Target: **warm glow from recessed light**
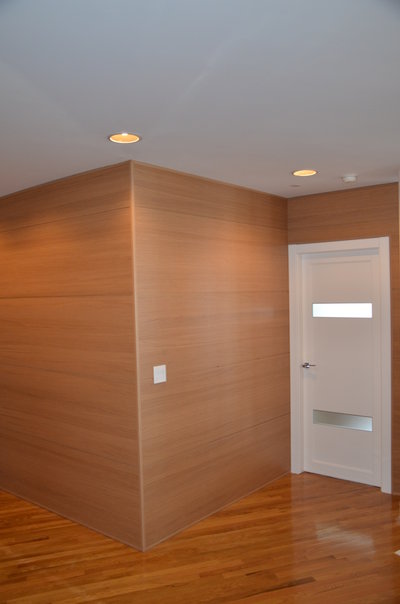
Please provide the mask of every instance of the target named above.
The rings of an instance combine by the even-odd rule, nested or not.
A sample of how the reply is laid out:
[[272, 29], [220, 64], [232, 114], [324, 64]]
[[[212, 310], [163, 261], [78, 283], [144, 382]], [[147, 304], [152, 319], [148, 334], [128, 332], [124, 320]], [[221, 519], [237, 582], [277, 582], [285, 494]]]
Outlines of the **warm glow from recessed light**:
[[139, 135], [126, 132], [122, 132], [120, 133], [116, 133], [109, 136], [108, 138], [111, 142], [118, 143], [126, 144], [135, 143], [141, 140], [141, 138]]
[[304, 169], [300, 170], [296, 170], [291, 173], [295, 176], [305, 177], [306, 176], [312, 176], [318, 173], [316, 172], [318, 171], [311, 169]]

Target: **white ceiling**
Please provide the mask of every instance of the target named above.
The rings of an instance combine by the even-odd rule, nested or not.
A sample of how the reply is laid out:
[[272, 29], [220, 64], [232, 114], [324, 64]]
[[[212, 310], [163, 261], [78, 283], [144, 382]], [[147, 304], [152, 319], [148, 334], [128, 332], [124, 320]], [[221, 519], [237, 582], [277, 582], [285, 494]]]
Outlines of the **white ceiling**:
[[[340, 177], [345, 174], [359, 174], [358, 186], [397, 181], [400, 167], [400, 0], [0, 0], [0, 108], [1, 134], [0, 195], [46, 181], [104, 165], [134, 159], [287, 196], [346, 188]], [[108, 143], [106, 135], [123, 130], [138, 132], [144, 138], [139, 144], [125, 146]], [[317, 177], [300, 179], [291, 176], [291, 170], [305, 167], [319, 170]]]

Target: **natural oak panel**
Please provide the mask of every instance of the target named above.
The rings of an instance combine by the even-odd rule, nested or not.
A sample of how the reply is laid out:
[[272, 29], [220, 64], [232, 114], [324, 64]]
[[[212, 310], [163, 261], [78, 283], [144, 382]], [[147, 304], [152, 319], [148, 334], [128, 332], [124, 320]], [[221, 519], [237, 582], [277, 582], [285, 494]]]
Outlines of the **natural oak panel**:
[[138, 293], [138, 301], [146, 310], [146, 314], [141, 323], [141, 350], [142, 354], [141, 377], [143, 384], [151, 385], [152, 373], [151, 364], [154, 359], [167, 360], [171, 366], [172, 372], [176, 368], [182, 380], [193, 369], [195, 375], [221, 367], [221, 358], [225, 367], [286, 354], [288, 350], [288, 301], [287, 292], [262, 291], [250, 292], [231, 291], [227, 292], [173, 292], [165, 291], [163, 296], [150, 295], [145, 291]]
[[2, 455], [0, 465], [0, 483], [3, 487], [140, 548], [142, 541], [134, 311], [133, 298], [131, 193], [131, 163], [125, 164], [67, 178], [3, 198], [0, 205], [0, 325], [2, 334], [0, 348], [1, 375], [0, 424]]
[[400, 383], [397, 376], [400, 372], [400, 357], [397, 353], [400, 344], [400, 298], [399, 294], [400, 282], [399, 241], [399, 191], [397, 182], [391, 184], [360, 188], [323, 194], [313, 195], [291, 199], [288, 203], [288, 233], [289, 243], [304, 243], [389, 236], [390, 240], [391, 304], [392, 364], [392, 465], [393, 491], [400, 494]]
[[[196, 294], [213, 291], [233, 292], [262, 291], [287, 291], [287, 253], [286, 232], [281, 230], [207, 218], [191, 216], [184, 214], [138, 208], [136, 212], [136, 234], [137, 268], [140, 272], [140, 287], [138, 294], [142, 291], [156, 295], [158, 291], [168, 292], [173, 291]], [[162, 258], [162, 262], [154, 262], [155, 258]]]
[[0, 417], [3, 426], [12, 429], [22, 437], [34, 437], [80, 451], [84, 451], [117, 460], [129, 458], [137, 444], [137, 411], [134, 404], [136, 393], [136, 381], [133, 369], [135, 362], [131, 297], [94, 297], [83, 298], [0, 299], [0, 322], [2, 334], [2, 372], [0, 379], [2, 398]]
[[131, 193], [131, 166], [129, 161], [119, 164], [85, 172], [51, 182], [8, 195], [1, 198], [0, 231], [7, 231], [23, 227], [62, 220], [126, 207], [130, 207]]
[[97, 455], [100, 450], [102, 456], [118, 460], [123, 459], [132, 454], [132, 447], [137, 441], [136, 419], [135, 408], [132, 404], [135, 394], [135, 383], [118, 384], [118, 397], [116, 397], [116, 377], [103, 381], [98, 376], [92, 377], [36, 369], [24, 366], [10, 366], [3, 364], [0, 379], [0, 387], [2, 394], [2, 404], [0, 410], [0, 422], [22, 435], [35, 436], [44, 440], [53, 440], [61, 445]]
[[150, 547], [167, 536], [196, 521], [249, 492], [254, 490], [286, 472], [288, 468], [290, 451], [289, 430], [289, 414], [264, 423], [210, 442], [206, 446], [187, 448], [185, 457], [180, 450], [171, 452], [166, 448], [156, 449], [153, 442], [150, 447], [144, 445], [144, 455], [147, 461], [144, 488], [146, 507], [145, 521], [146, 547]]
[[289, 243], [306, 242], [314, 242], [316, 234], [316, 229], [321, 228], [320, 236], [325, 236], [327, 231], [332, 233], [339, 230], [343, 235], [343, 239], [350, 238], [359, 238], [388, 235], [388, 230], [395, 235], [398, 225], [398, 209], [394, 201], [398, 196], [398, 183], [389, 184], [344, 190], [293, 198], [288, 201], [289, 231]]
[[[265, 359], [233, 365], [222, 369], [212, 367], [207, 371], [187, 374], [185, 377], [169, 372], [165, 392], [151, 396], [150, 388], [142, 398], [143, 410], [143, 439], [146, 441], [150, 458], [154, 452], [161, 457], [166, 451], [179, 453], [182, 448], [188, 450], [194, 447], [208, 447], [210, 443], [240, 431], [289, 413], [289, 385], [286, 380], [289, 367], [288, 354], [271, 358], [267, 365]], [[209, 384], [213, 384], [213, 390], [209, 389]], [[171, 361], [168, 366], [175, 366]], [[184, 424], [185, 431], [181, 432]]]
[[131, 236], [130, 209], [119, 209], [114, 211], [75, 217], [0, 233], [0, 280], [1, 286], [0, 297], [12, 297], [92, 295], [132, 295]]
[[187, 174], [134, 162], [134, 174], [135, 204], [137, 208], [141, 207], [158, 211], [168, 211], [195, 216], [246, 224], [276, 228], [286, 231], [287, 225], [287, 215], [286, 204], [283, 198], [253, 190]]
[[77, 375], [97, 377], [101, 380], [134, 384], [132, 366], [135, 358], [132, 307], [130, 297], [106, 296], [88, 296], [84, 297], [30, 298], [0, 299], [0, 323], [2, 336], [1, 349], [2, 361], [10, 364], [31, 367], [40, 370], [56, 371]]
[[[286, 471], [289, 466], [288, 268], [287, 261], [286, 201], [272, 196], [147, 166], [134, 164], [136, 310], [138, 326], [139, 373], [142, 437], [146, 548], [232, 500], [243, 495]], [[168, 383], [157, 385], [152, 384], [152, 365], [167, 364]], [[279, 438], [273, 431], [279, 425]], [[239, 457], [242, 470], [237, 471]]]
[[103, 456], [100, 447], [97, 454], [86, 453], [81, 449], [68, 448], [54, 439], [45, 439], [12, 430], [0, 422], [0, 445], [3, 453], [0, 457], [0, 479], [3, 488], [54, 511], [136, 547], [141, 546], [141, 528], [134, 502], [138, 500], [138, 483], [135, 471], [135, 466], [129, 458], [116, 460]]
[[[228, 366], [262, 358], [266, 359], [287, 353], [288, 347], [288, 325], [287, 316], [284, 309], [274, 312], [274, 318], [270, 317], [263, 320], [259, 317], [257, 324], [243, 320], [241, 324], [225, 323], [222, 315], [208, 316], [192, 320], [192, 325], [185, 330], [189, 322], [183, 320], [181, 326], [172, 324], [159, 330], [159, 338], [155, 332], [158, 321], [151, 327], [148, 322], [143, 328], [143, 338], [148, 338], [141, 348], [142, 358], [140, 371], [144, 384], [149, 383], [151, 364], [153, 358], [169, 360], [174, 372], [174, 364], [181, 374], [192, 371], [196, 372], [205, 368]], [[183, 308], [182, 304], [177, 308]]]

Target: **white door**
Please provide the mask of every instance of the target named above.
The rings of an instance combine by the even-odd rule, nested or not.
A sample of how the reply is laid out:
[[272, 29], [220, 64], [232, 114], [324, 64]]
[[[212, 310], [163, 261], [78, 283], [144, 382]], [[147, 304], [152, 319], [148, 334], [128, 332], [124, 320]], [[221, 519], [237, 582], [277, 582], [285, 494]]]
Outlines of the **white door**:
[[383, 239], [358, 242], [342, 242], [305, 246], [291, 246], [297, 249], [297, 264], [300, 268], [296, 295], [300, 309], [298, 331], [301, 335], [296, 362], [297, 367], [292, 367], [298, 377], [301, 389], [300, 395], [303, 451], [302, 458], [302, 470], [373, 485], [382, 485], [382, 466], [388, 455], [382, 436], [388, 438], [382, 422], [389, 419], [383, 416], [382, 407], [389, 402], [382, 399], [387, 395], [388, 385], [382, 382], [387, 378], [382, 359], [390, 358], [390, 332], [383, 337], [383, 333], [390, 325], [389, 297], [382, 273], [388, 275], [388, 267], [384, 268], [385, 256]]

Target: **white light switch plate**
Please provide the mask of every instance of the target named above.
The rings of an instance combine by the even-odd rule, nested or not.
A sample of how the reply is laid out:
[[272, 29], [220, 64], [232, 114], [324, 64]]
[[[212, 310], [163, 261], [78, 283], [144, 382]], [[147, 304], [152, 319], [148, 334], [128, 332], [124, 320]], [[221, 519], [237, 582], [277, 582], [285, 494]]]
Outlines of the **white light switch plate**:
[[166, 370], [166, 365], [160, 365], [158, 366], [154, 366], [153, 369], [153, 378], [154, 384], [162, 383], [167, 381]]

